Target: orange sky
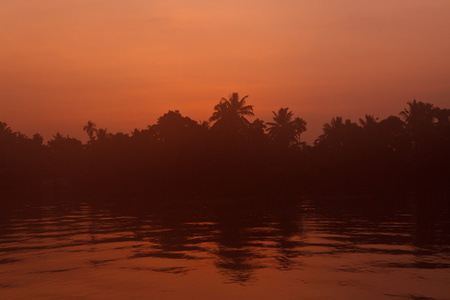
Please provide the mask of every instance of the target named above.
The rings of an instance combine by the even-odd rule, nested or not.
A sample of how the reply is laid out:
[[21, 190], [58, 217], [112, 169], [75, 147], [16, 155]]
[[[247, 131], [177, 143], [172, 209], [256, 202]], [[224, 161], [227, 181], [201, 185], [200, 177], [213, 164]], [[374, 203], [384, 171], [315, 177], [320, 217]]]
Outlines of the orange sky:
[[29, 135], [38, 132], [48, 138], [57, 131], [84, 139], [83, 125], [90, 119], [113, 132], [120, 131], [126, 132], [152, 124], [169, 109], [176, 110], [196, 120], [208, 120], [220, 98], [234, 92], [250, 96], [248, 102], [255, 105], [255, 116], [270, 122], [272, 110], [287, 106], [308, 122], [308, 131], [303, 137], [311, 142], [321, 133], [322, 124], [337, 115], [356, 120], [368, 112], [382, 118], [400, 112], [408, 101], [415, 99], [448, 108], [450, 104], [450, 0], [382, 0], [372, 1], [350, 0], [247, 0], [187, 0], [172, 1], [132, 0], [0, 0], [0, 121], [7, 122], [13, 129]]

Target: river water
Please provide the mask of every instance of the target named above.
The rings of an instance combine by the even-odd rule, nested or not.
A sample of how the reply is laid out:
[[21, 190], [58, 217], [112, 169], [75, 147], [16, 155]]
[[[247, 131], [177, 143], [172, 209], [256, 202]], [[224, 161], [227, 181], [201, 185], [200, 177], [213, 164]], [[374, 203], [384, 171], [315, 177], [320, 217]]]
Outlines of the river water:
[[28, 197], [27, 201], [3, 199], [0, 226], [0, 299], [9, 299], [394, 299], [450, 299], [450, 223], [448, 211], [438, 206], [423, 206], [413, 197], [380, 201], [376, 198], [346, 199], [342, 200], [301, 197], [297, 199], [235, 200], [224, 200], [212, 205], [202, 202], [166, 201], [162, 204], [154, 205], [158, 199], [134, 200], [115, 199], [96, 201], [91, 198], [52, 195], [49, 199]]

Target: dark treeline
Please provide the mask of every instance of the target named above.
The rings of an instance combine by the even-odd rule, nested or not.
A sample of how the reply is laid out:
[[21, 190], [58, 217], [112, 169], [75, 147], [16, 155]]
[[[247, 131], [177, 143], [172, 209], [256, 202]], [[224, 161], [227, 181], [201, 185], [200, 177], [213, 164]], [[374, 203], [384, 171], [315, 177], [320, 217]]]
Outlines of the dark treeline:
[[156, 124], [128, 133], [111, 133], [90, 121], [83, 127], [89, 139], [84, 145], [80, 140], [57, 133], [45, 146], [42, 136], [36, 134], [31, 138], [12, 130], [6, 123], [0, 123], [0, 190], [65, 188], [134, 191], [165, 194], [217, 195], [240, 194], [257, 194], [303, 191], [374, 191], [386, 189], [445, 188], [450, 185], [450, 110], [436, 107], [428, 103], [413, 101], [397, 116], [393, 116], [380, 120], [372, 115], [366, 115], [356, 122], [337, 116], [323, 126], [323, 132], [312, 146], [300, 141], [301, 133], [307, 129], [307, 123], [287, 108], [281, 108], [274, 113], [272, 122], [265, 122], [259, 119], [249, 122], [248, 117], [253, 116], [253, 106], [246, 103], [247, 97], [240, 98], [236, 92], [218, 102], [208, 122], [199, 123], [176, 111], [170, 111], [159, 118]]

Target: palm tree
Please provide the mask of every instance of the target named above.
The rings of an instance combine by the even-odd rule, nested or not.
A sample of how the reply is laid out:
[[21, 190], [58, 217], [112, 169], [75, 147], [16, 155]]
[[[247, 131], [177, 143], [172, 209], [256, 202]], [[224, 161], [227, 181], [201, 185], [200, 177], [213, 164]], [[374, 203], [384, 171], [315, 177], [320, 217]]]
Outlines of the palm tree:
[[366, 113], [365, 118], [365, 119], [360, 118], [359, 121], [362, 127], [365, 128], [373, 128], [377, 123], [378, 117], [376, 118], [375, 119], [373, 115], [367, 115]]
[[413, 131], [420, 130], [428, 127], [432, 127], [434, 119], [436, 118], [435, 113], [435, 109], [432, 104], [428, 103], [418, 102], [415, 100], [412, 102], [408, 102], [409, 109], [405, 108], [400, 114], [404, 119], [409, 128]]
[[246, 102], [248, 95], [240, 99], [238, 93], [233, 93], [229, 95], [228, 99], [222, 98], [220, 102], [214, 107], [214, 113], [209, 119], [210, 122], [215, 122], [212, 128], [219, 127], [227, 127], [235, 129], [240, 129], [244, 128], [249, 125], [249, 121], [245, 118], [248, 116], [254, 116], [253, 109], [253, 105], [247, 105]]
[[334, 134], [337, 131], [344, 125], [342, 117], [338, 116], [337, 117], [333, 117], [330, 123], [325, 123], [323, 126], [323, 134], [319, 136], [317, 140], [314, 142], [317, 144], [326, 140], [329, 136]]
[[355, 137], [358, 133], [361, 128], [357, 124], [353, 122], [349, 119], [343, 121], [342, 117], [338, 116], [337, 117], [333, 117], [330, 123], [325, 123], [323, 126], [323, 134], [318, 137], [315, 142], [316, 145], [324, 145], [328, 147], [342, 147], [346, 141]]
[[111, 133], [107, 133], [107, 129], [99, 128], [96, 135], [98, 143], [99, 142], [104, 142], [112, 136], [112, 134]]
[[98, 133], [97, 132], [96, 124], [91, 121], [88, 121], [87, 126], [86, 124], [83, 128], [83, 132], [84, 131], [88, 134], [89, 138], [89, 140], [92, 144], [92, 142], [95, 138], [94, 134]]
[[266, 123], [270, 126], [268, 129], [269, 137], [281, 146], [288, 147], [294, 144], [300, 144], [300, 134], [306, 130], [307, 122], [301, 118], [297, 118], [293, 119], [293, 112], [287, 107], [285, 108], [280, 108], [277, 112], [273, 111], [274, 117], [273, 116], [274, 123], [270, 122]]
[[428, 103], [418, 102], [415, 100], [412, 102], [407, 102], [409, 108], [405, 108], [400, 114], [405, 120], [412, 142], [412, 148], [417, 152], [422, 152], [423, 148], [428, 146], [433, 135], [435, 125], [436, 115], [436, 110], [432, 104]]

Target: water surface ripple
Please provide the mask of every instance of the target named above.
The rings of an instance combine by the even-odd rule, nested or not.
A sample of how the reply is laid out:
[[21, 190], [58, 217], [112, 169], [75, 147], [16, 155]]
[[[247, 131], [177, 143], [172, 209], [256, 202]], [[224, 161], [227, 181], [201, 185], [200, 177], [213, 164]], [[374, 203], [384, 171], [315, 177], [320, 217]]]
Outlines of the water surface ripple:
[[247, 297], [264, 299], [450, 299], [450, 223], [446, 211], [433, 209], [421, 210], [413, 200], [389, 207], [377, 206], [331, 205], [327, 202], [305, 198], [276, 206], [267, 202], [240, 206], [239, 202], [223, 203], [219, 206], [201, 204], [185, 205], [167, 204], [163, 206], [141, 205], [132, 208], [126, 205], [101, 204], [93, 201], [32, 202], [5, 206], [1, 214], [0, 231], [0, 298], [5, 299], [235, 299]]

